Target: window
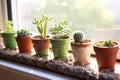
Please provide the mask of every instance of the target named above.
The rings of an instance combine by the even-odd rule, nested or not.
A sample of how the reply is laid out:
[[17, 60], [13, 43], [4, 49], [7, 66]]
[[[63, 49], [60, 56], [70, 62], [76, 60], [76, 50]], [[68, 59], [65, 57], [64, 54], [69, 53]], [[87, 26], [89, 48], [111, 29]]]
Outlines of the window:
[[[94, 41], [98, 40], [102, 40], [108, 38], [112, 38], [112, 39], [120, 42], [120, 27], [119, 29], [120, 23], [120, 4], [119, 6], [120, 1], [118, 0], [80, 0], [16, 0], [12, 0], [12, 3], [15, 4], [17, 9], [14, 9], [13, 8], [13, 13], [16, 10], [16, 15], [18, 19], [15, 20], [16, 19], [12, 20], [16, 22], [17, 29], [24, 27], [28, 28], [31, 32], [35, 33], [39, 33], [37, 31], [37, 29], [35, 29], [33, 24], [32, 23], [33, 19], [37, 17], [39, 18], [42, 14], [43, 14], [54, 17], [51, 24], [49, 24], [49, 28], [53, 26], [56, 22], [57, 23], [62, 20], [66, 20], [69, 22], [69, 26], [72, 30], [72, 32], [77, 30], [81, 30], [86, 33], [85, 34], [86, 38], [90, 39]], [[17, 23], [16, 21], [17, 20]]]

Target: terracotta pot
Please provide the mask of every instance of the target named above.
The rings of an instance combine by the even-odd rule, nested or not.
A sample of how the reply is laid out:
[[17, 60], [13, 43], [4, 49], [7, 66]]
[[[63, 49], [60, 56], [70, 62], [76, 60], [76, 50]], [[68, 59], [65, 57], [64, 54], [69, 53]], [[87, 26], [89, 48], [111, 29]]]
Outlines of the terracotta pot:
[[91, 40], [90, 42], [82, 43], [76, 43], [73, 41], [72, 43], [71, 41], [71, 46], [73, 53], [73, 55], [75, 60], [75, 64], [80, 65], [86, 65], [90, 63], [90, 56], [93, 51], [93, 48]]
[[[117, 52], [118, 54], [119, 44], [116, 42], [113, 43], [116, 44], [115, 46], [111, 47], [99, 47], [95, 45], [94, 46], [94, 50], [96, 54], [97, 61], [99, 69], [99, 70], [104, 69], [114, 69], [114, 67], [116, 60]], [[101, 41], [99, 42], [104, 42], [102, 41]]]
[[38, 55], [42, 57], [47, 56], [48, 56], [48, 51], [50, 47], [50, 38], [42, 39], [35, 39], [34, 38], [32, 39], [33, 45], [37, 56]]
[[32, 41], [30, 36], [25, 36], [27, 37], [16, 37], [16, 40], [18, 45], [19, 53], [31, 53], [32, 49], [33, 46]]

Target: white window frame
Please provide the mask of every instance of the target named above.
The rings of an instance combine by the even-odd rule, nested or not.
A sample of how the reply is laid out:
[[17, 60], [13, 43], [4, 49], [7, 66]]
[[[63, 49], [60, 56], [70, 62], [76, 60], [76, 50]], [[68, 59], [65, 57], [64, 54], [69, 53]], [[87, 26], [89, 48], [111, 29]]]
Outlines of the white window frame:
[[18, 9], [17, 3], [18, 5], [17, 1], [19, 0], [11, 0], [11, 4], [13, 4], [11, 6], [12, 10], [12, 14], [13, 26], [15, 30], [18, 30], [19, 28], [19, 23], [18, 19], [19, 15], [18, 13], [19, 13], [17, 9]]

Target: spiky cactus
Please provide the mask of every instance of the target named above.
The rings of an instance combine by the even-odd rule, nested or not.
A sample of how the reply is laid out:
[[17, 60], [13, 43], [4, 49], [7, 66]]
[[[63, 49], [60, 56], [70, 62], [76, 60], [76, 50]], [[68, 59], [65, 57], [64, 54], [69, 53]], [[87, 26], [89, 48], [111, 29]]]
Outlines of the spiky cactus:
[[83, 32], [79, 31], [77, 33], [76, 31], [73, 35], [74, 41], [77, 43], [81, 43], [82, 42], [84, 37]]

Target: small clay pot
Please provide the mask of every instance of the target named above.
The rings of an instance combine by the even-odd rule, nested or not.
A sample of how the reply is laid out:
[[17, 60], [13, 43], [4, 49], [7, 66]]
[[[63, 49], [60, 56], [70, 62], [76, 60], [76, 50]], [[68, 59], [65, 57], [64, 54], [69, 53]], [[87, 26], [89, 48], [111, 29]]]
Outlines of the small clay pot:
[[47, 56], [48, 56], [48, 51], [50, 47], [50, 38], [48, 37], [45, 39], [41, 39], [36, 36], [32, 39], [33, 45], [37, 56], [38, 55], [42, 57]]
[[24, 37], [16, 37], [16, 40], [18, 45], [19, 53], [31, 53], [32, 52], [32, 48], [33, 46], [32, 41], [30, 36], [26, 36]]
[[[96, 54], [96, 59], [97, 59], [98, 66], [100, 71], [101, 69], [114, 69], [115, 63], [116, 62], [116, 56], [117, 56], [118, 50], [119, 49], [119, 43], [118, 42], [113, 41], [114, 44], [117, 44], [115, 46], [112, 46], [112, 47], [100, 47], [100, 46], [96, 46], [96, 45], [94, 45], [94, 50]], [[99, 43], [104, 41], [100, 41]], [[98, 43], [98, 42], [97, 43]]]
[[73, 64], [80, 65], [86, 65], [90, 63], [90, 56], [93, 51], [93, 48], [91, 40], [90, 42], [80, 43], [75, 43], [73, 40], [71, 43], [71, 47], [73, 52], [74, 60], [75, 58], [75, 63]]

